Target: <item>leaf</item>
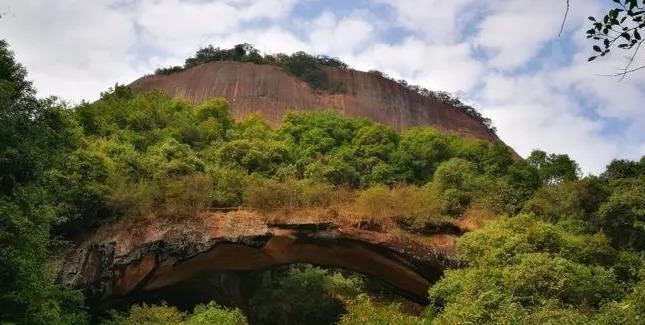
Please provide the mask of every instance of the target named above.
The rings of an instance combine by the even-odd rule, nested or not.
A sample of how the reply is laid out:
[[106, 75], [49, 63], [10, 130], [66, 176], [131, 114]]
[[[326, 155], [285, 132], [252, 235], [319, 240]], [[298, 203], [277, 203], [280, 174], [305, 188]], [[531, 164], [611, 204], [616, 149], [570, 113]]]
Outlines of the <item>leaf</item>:
[[641, 40], [641, 36], [639, 32], [636, 30], [634, 30], [634, 34], [633, 35], [636, 40]]
[[588, 62], [590, 62], [596, 59], [597, 57], [598, 56], [593, 56], [588, 58]]
[[596, 22], [596, 20], [593, 16], [589, 16], [588, 19], [593, 22]]
[[601, 52], [601, 48], [597, 45], [594, 45], [593, 48], [593, 50], [597, 52]]

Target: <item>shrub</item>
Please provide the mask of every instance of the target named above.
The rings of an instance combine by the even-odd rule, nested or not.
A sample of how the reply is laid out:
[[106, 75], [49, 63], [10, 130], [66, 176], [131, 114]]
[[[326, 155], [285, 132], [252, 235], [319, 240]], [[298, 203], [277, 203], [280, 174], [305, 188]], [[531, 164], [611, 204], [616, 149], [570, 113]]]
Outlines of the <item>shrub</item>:
[[275, 325], [298, 325], [302, 324], [315, 325], [332, 325], [338, 321], [345, 310], [343, 300], [350, 299], [358, 294], [361, 281], [355, 277], [346, 277], [340, 274], [331, 274], [326, 270], [308, 265], [291, 267], [285, 272], [277, 271], [272, 279], [261, 287], [251, 299], [251, 312], [249, 316], [256, 324]]
[[392, 198], [394, 202], [395, 210], [394, 216], [404, 223], [409, 225], [412, 230], [418, 230], [429, 224], [436, 223], [444, 219], [441, 213], [441, 203], [438, 197], [432, 189], [428, 187], [420, 187], [408, 185], [398, 185], [391, 190]]
[[228, 309], [219, 306], [213, 302], [206, 305], [200, 305], [196, 306], [192, 314], [188, 316], [186, 320], [183, 324], [188, 325], [247, 325], [247, 320], [243, 313], [238, 309]]
[[399, 306], [395, 304], [387, 305], [379, 305], [371, 302], [367, 295], [362, 294], [347, 304], [347, 311], [340, 320], [339, 325], [419, 325], [430, 324], [430, 322], [420, 318], [401, 313]]
[[110, 319], [101, 323], [103, 325], [208, 325], [212, 324], [225, 325], [247, 325], [246, 318], [239, 309], [230, 309], [221, 307], [212, 302], [206, 305], [197, 305], [194, 309], [193, 313], [184, 313], [179, 311], [176, 307], [168, 306], [164, 303], [160, 305], [149, 305], [145, 304], [132, 306], [126, 315], [113, 312]]
[[181, 324], [185, 316], [175, 307], [168, 306], [164, 304], [157, 306], [153, 305], [149, 305], [145, 304], [132, 306], [126, 315], [115, 313], [112, 314], [112, 319], [101, 323], [104, 325], [177, 325]]
[[262, 212], [267, 212], [281, 208], [292, 209], [299, 206], [299, 196], [298, 189], [290, 186], [285, 183], [277, 181], [258, 178], [250, 180], [244, 192], [244, 203], [251, 208], [256, 209]]
[[170, 75], [176, 73], [181, 72], [185, 70], [182, 66], [172, 66], [168, 67], [162, 67], [155, 70], [154, 74], [157, 75]]
[[391, 192], [388, 188], [382, 185], [379, 185], [374, 187], [368, 188], [359, 192], [356, 199], [354, 207], [357, 213], [365, 220], [381, 224], [388, 224], [397, 212], [395, 202]]

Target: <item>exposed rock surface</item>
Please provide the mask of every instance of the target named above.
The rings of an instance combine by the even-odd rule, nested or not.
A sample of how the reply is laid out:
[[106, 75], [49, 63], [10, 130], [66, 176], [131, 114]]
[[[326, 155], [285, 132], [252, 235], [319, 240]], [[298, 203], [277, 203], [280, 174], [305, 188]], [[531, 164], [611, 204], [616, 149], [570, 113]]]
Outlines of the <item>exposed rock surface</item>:
[[412, 127], [433, 125], [440, 130], [454, 132], [465, 137], [482, 139], [496, 142], [501, 140], [481, 123], [461, 111], [450, 106], [438, 103], [379, 75], [349, 69], [343, 70], [329, 67], [327, 71], [332, 82], [342, 84], [346, 91], [342, 93], [333, 94], [314, 91], [305, 83], [286, 73], [280, 68], [275, 66], [233, 62], [213, 62], [194, 67], [189, 70], [169, 75], [153, 75], [142, 77], [130, 85], [135, 93], [159, 89], [172, 96], [184, 98], [196, 104], [215, 97], [223, 97], [229, 100], [233, 116], [239, 120], [252, 113], [259, 113], [273, 126], [278, 125], [288, 110], [305, 111], [319, 109], [337, 109], [346, 115], [354, 117], [366, 117], [402, 130]]
[[153, 299], [171, 301], [173, 296], [210, 299], [217, 296], [229, 299], [234, 303], [239, 303], [252, 287], [251, 283], [259, 279], [248, 271], [268, 269], [277, 266], [296, 263], [306, 263], [339, 268], [366, 274], [381, 280], [390, 287], [411, 300], [421, 303], [426, 302], [427, 289], [453, 261], [453, 245], [444, 238], [436, 244], [428, 243], [424, 244], [390, 234], [363, 230], [331, 223], [311, 223], [302, 219], [280, 224], [272, 223], [255, 214], [246, 212], [229, 212], [203, 215], [179, 221], [170, 221], [152, 217], [116, 223], [102, 228], [70, 251], [60, 273], [59, 281], [67, 287], [84, 289], [88, 294], [93, 308], [103, 310], [136, 301]]

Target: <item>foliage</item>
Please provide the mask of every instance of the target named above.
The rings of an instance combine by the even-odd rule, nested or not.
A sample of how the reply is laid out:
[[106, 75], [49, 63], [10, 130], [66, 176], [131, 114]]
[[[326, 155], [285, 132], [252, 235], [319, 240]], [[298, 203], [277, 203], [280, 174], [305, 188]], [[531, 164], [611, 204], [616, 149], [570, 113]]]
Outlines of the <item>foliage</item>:
[[541, 180], [545, 184], [554, 184], [566, 181], [574, 181], [579, 179], [581, 173], [578, 164], [565, 154], [547, 154], [546, 152], [539, 150], [534, 150], [526, 160], [528, 164], [537, 169]]
[[550, 321], [584, 323], [605, 303], [619, 300], [624, 294], [610, 267], [614, 252], [607, 240], [600, 235], [574, 235], [550, 224], [533, 220], [527, 215], [487, 224], [482, 230], [462, 236], [458, 243], [460, 258], [470, 267], [460, 270], [448, 271], [443, 279], [430, 289], [430, 299], [439, 306], [434, 324], [450, 324], [470, 322], [480, 324], [545, 324]]
[[341, 325], [421, 325], [430, 324], [421, 318], [403, 314], [395, 304], [387, 305], [379, 305], [372, 302], [367, 295], [361, 294], [355, 299], [350, 301], [347, 306], [347, 313], [342, 318], [338, 324]]
[[168, 75], [183, 71], [205, 63], [223, 61], [248, 62], [259, 64], [275, 65], [280, 67], [297, 78], [303, 81], [313, 89], [323, 91], [338, 92], [342, 92], [343, 88], [342, 84], [332, 82], [326, 72], [325, 67], [331, 67], [341, 69], [347, 69], [348, 65], [337, 58], [321, 55], [314, 56], [303, 52], [297, 52], [290, 55], [283, 54], [271, 55], [263, 55], [255, 48], [249, 44], [245, 43], [236, 45], [232, 48], [228, 49], [222, 49], [211, 45], [199, 49], [193, 57], [188, 58], [183, 66], [174, 66], [155, 69], [155, 75]]
[[361, 284], [359, 279], [355, 277], [345, 277], [339, 273], [331, 274], [326, 270], [310, 266], [288, 268], [285, 274], [276, 274], [271, 281], [260, 288], [251, 300], [252, 308], [250, 318], [254, 323], [270, 325], [275, 324], [285, 325], [296, 324], [304, 324], [321, 325], [334, 324], [344, 312], [343, 300], [349, 299], [357, 295]]
[[[170, 99], [159, 91], [135, 96], [126, 87], [117, 85], [93, 104], [84, 103], [73, 110], [71, 117], [83, 146], [62, 163], [59, 169], [47, 177], [54, 184], [60, 184], [59, 194], [66, 197], [68, 217], [59, 228], [63, 234], [74, 235], [81, 229], [99, 224], [107, 218], [122, 215], [143, 215], [154, 214], [171, 217], [185, 217], [213, 208], [230, 208], [242, 205], [261, 211], [316, 208], [338, 210], [339, 188], [369, 191], [384, 185], [397, 207], [378, 211], [366, 209], [362, 196], [350, 209], [366, 220], [377, 220], [387, 225], [392, 218], [416, 230], [447, 216], [461, 216], [474, 202], [495, 213], [511, 213], [518, 210], [522, 202], [537, 188], [531, 176], [538, 173], [530, 166], [514, 161], [508, 149], [480, 141], [466, 140], [428, 128], [415, 128], [399, 134], [392, 128], [364, 119], [345, 118], [336, 112], [318, 111], [305, 114], [288, 113], [281, 127], [274, 131], [257, 115], [235, 123], [228, 112], [228, 103], [222, 99], [213, 99], [195, 107], [183, 101]], [[396, 184], [431, 184], [428, 191]], [[456, 185], [456, 173], [465, 178]], [[399, 186], [399, 195], [388, 191]], [[353, 195], [348, 195], [344, 202], [352, 200]], [[431, 199], [432, 205], [422, 202]]]
[[117, 313], [113, 313], [111, 319], [105, 321], [100, 324], [105, 325], [208, 325], [212, 324], [225, 325], [247, 325], [246, 318], [239, 309], [229, 309], [221, 307], [212, 302], [206, 305], [197, 305], [192, 313], [184, 313], [179, 311], [176, 307], [168, 306], [165, 303], [161, 305], [133, 305], [130, 309], [127, 315]]
[[571, 181], [539, 188], [534, 194], [524, 205], [524, 211], [533, 213], [541, 219], [560, 224], [566, 227], [580, 227], [588, 231], [598, 230], [599, 222], [597, 212], [600, 206], [609, 196], [609, 192], [603, 181], [597, 178], [587, 178], [577, 182], [571, 182]]
[[598, 210], [599, 223], [601, 228], [613, 241], [616, 246], [622, 248], [631, 248], [641, 251], [645, 250], [645, 178], [641, 177], [636, 179], [627, 179], [617, 180], [613, 185], [614, 189], [608, 199], [601, 204]]
[[593, 39], [597, 43], [592, 47], [595, 53], [593, 56], [589, 57], [589, 61], [593, 61], [599, 56], [604, 56], [609, 53], [612, 49], [618, 48], [630, 52], [630, 58], [628, 62], [621, 73], [616, 76], [623, 76], [627, 73], [644, 68], [640, 65], [632, 69], [632, 65], [635, 57], [638, 53], [643, 40], [641, 33], [645, 25], [645, 2], [636, 0], [614, 0], [618, 5], [614, 8], [610, 9], [602, 18], [588, 17], [593, 27], [586, 31], [587, 38]]
[[636, 178], [641, 176], [645, 176], [645, 159], [641, 159], [640, 161], [634, 161], [622, 159], [615, 159], [610, 162], [607, 166], [605, 171], [600, 176], [607, 179]]
[[81, 308], [82, 298], [77, 292], [65, 292], [54, 285], [52, 277], [48, 272], [49, 244], [51, 228], [65, 218], [65, 210], [56, 206], [57, 199], [55, 189], [44, 185], [43, 179], [60, 160], [53, 157], [73, 151], [76, 144], [74, 129], [64, 109], [53, 100], [37, 100], [30, 82], [26, 80], [26, 71], [14, 58], [6, 42], [0, 40], [0, 139], [0, 225], [0, 324], [86, 324], [85, 314]]

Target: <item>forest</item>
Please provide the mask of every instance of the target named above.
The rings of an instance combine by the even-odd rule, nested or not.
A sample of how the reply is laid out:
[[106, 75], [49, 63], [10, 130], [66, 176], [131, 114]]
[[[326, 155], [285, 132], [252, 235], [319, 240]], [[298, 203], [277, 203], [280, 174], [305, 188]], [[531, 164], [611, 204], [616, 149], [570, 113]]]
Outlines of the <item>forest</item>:
[[[237, 122], [232, 119], [225, 99], [214, 99], [195, 106], [157, 92], [134, 95], [128, 87], [118, 85], [102, 94], [98, 101], [71, 106], [54, 98], [39, 99], [23, 68], [15, 59], [6, 41], [0, 44], [0, 263], [0, 324], [238, 324], [329, 324], [352, 325], [383, 324], [645, 324], [645, 157], [639, 161], [613, 160], [600, 175], [582, 175], [578, 166], [569, 156], [536, 150], [522, 160], [504, 145], [460, 138], [425, 126], [400, 132], [369, 120], [348, 118], [331, 111], [287, 115], [279, 128], [271, 129], [259, 115]], [[277, 270], [275, 278], [257, 291], [247, 311], [211, 302], [185, 311], [169, 305], [134, 305], [128, 310], [93, 316], [81, 292], [60, 288], [56, 283], [55, 267], [60, 251], [86, 233], [116, 219], [153, 215], [159, 218], [189, 218], [196, 213], [222, 208], [250, 209], [266, 213], [314, 209], [380, 225], [383, 231], [396, 231], [409, 236], [421, 236], [424, 227], [463, 218], [473, 221], [478, 228], [457, 239], [459, 267], [448, 271], [428, 290], [429, 306], [409, 309], [403, 300], [369, 290], [369, 280], [355, 274], [302, 264]]]

